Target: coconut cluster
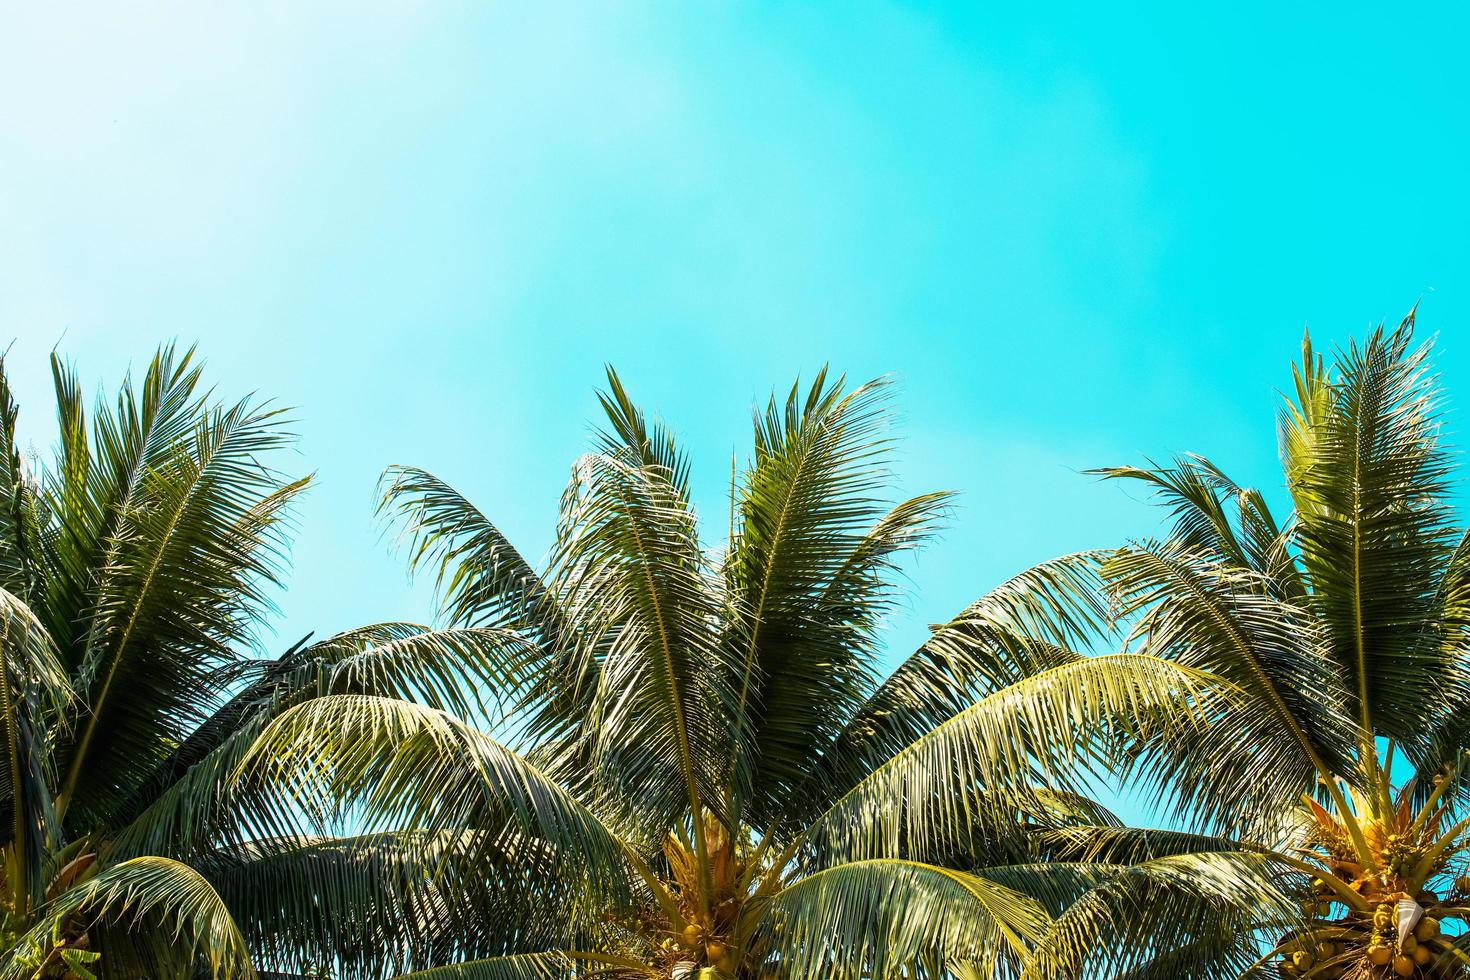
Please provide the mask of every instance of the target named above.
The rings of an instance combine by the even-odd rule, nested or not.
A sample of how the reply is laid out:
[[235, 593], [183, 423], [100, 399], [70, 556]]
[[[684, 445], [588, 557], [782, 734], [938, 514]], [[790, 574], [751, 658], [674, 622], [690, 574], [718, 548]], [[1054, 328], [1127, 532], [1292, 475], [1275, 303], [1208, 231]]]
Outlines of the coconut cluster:
[[1446, 917], [1463, 917], [1465, 892], [1470, 892], [1470, 880], [1458, 879], [1453, 893], [1443, 900], [1427, 883], [1444, 879], [1448, 857], [1461, 849], [1457, 828], [1442, 829], [1445, 808], [1438, 803], [1444, 781], [1435, 780], [1435, 792], [1417, 809], [1410, 806], [1412, 786], [1403, 787], [1393, 808], [1374, 813], [1373, 801], [1352, 793], [1356, 811], [1351, 826], [1310, 799], [1304, 799], [1313, 821], [1301, 853], [1322, 871], [1301, 897], [1305, 926], [1283, 936], [1277, 948], [1279, 973], [1284, 977], [1320, 980], [1369, 980], [1381, 977], [1441, 977], [1463, 975], [1440, 925]]
[[[1402, 900], [1398, 903], [1385, 902], [1375, 907], [1370, 920], [1352, 913], [1336, 920], [1315, 917], [1311, 928], [1295, 936], [1287, 937], [1280, 947], [1279, 971], [1285, 977], [1308, 977], [1335, 980], [1339, 978], [1380, 976], [1390, 972], [1400, 977], [1411, 977], [1430, 967], [1451, 942], [1442, 934], [1440, 920], [1418, 903]], [[1399, 925], [1401, 908], [1415, 919], [1412, 926], [1401, 931]], [[1313, 910], [1330, 902], [1313, 902]], [[1431, 895], [1421, 893], [1421, 897], [1436, 903]]]
[[738, 845], [720, 823], [706, 816], [702, 829], [705, 848], [703, 868], [688, 840], [670, 833], [662, 844], [667, 873], [657, 877], [668, 904], [649, 903], [636, 909], [611, 912], [603, 918], [611, 944], [648, 963], [658, 975], [681, 980], [730, 980], [741, 975], [741, 964], [762, 957], [761, 941], [740, 930], [741, 913], [764, 878], [758, 873], [767, 868]]

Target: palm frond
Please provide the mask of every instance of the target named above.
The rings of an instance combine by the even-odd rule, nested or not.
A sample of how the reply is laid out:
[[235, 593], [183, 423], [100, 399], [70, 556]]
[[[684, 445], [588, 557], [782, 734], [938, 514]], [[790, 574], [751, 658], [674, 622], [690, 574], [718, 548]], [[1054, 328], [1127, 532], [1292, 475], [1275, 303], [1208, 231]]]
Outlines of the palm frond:
[[50, 854], [59, 841], [59, 828], [51, 797], [55, 779], [53, 725], [73, 696], [67, 675], [48, 633], [25, 602], [0, 588], [0, 723], [3, 727], [4, 756], [0, 763], [0, 841], [9, 845], [4, 880], [13, 909], [26, 910], [42, 899]]
[[[581, 657], [596, 660], [595, 687], [581, 693], [576, 733], [589, 754], [562, 773], [569, 781], [588, 784], [588, 791], [602, 798], [638, 799], [638, 809], [663, 831], [693, 810], [720, 807], [724, 798], [715, 788], [715, 774], [732, 733], [716, 706], [729, 703], [715, 625], [719, 601], [697, 538], [695, 515], [664, 468], [606, 455], [588, 455], [580, 461], [565, 506], [566, 514], [557, 565], [566, 603], [586, 645]], [[575, 682], [583, 673], [575, 670], [568, 679]]]
[[1221, 852], [1262, 853], [1262, 849], [1228, 837], [1168, 829], [1127, 826], [1073, 825], [1046, 830], [1037, 835], [1038, 847], [1059, 860], [1113, 865], [1142, 863], [1163, 857], [1187, 854]]
[[465, 625], [495, 625], [516, 629], [551, 647], [563, 629], [555, 598], [537, 572], [486, 517], [455, 489], [425, 470], [396, 465], [386, 470], [380, 483], [379, 515], [399, 527], [406, 541], [410, 571], [431, 571], [440, 597], [441, 615], [448, 622]]
[[[211, 697], [211, 673], [237, 656], [236, 646], [252, 642], [260, 610], [270, 602], [265, 589], [276, 581], [283, 556], [283, 512], [307, 481], [286, 482], [264, 464], [268, 454], [286, 444], [279, 411], [241, 402], [228, 409], [199, 410], [173, 443], [153, 454], [127, 490], [95, 589], [77, 685], [88, 707], [65, 751], [67, 773], [60, 792], [61, 806], [77, 806], [76, 819], [100, 820], [152, 773], [170, 739], [180, 739], [203, 720]], [[107, 446], [145, 438], [125, 401], [117, 416], [101, 415], [96, 427], [97, 439]], [[104, 454], [121, 458], [122, 449], [113, 447]]]
[[509, 834], [541, 841], [554, 850], [559, 873], [613, 897], [626, 894], [625, 845], [566, 791], [511, 750], [443, 712], [389, 698], [337, 694], [310, 700], [286, 711], [270, 723], [247, 752], [240, 766], [241, 780], [256, 791], [283, 793], [324, 829], [331, 829], [348, 812], [363, 830], [474, 831], [494, 841]]
[[27, 467], [16, 442], [16, 427], [19, 409], [15, 402], [4, 357], [0, 355], [0, 587], [28, 603], [43, 586], [44, 567], [41, 542], [42, 524], [47, 521], [37, 483]]
[[1079, 659], [1034, 675], [978, 701], [905, 748], [860, 781], [811, 825], [807, 841], [825, 861], [894, 855], [904, 846], [930, 854], [967, 843], [980, 815], [990, 809], [992, 831], [1014, 824], [1016, 813], [1044, 811], [1056, 798], [1030, 793], [1026, 787], [1041, 786], [1070, 791], [1084, 798], [1090, 779], [1103, 771], [1121, 745], [1150, 744], [1194, 735], [1229, 705], [1233, 694], [1227, 685], [1203, 672], [1146, 655], [1125, 653]]
[[[245, 940], [222, 900], [206, 880], [189, 866], [163, 858], [147, 857], [116, 864], [85, 883], [62, 893], [47, 911], [47, 916], [24, 939], [21, 946], [50, 948], [55, 922], [65, 923], [64, 928], [85, 931], [109, 975], [189, 978], [201, 967], [220, 980], [254, 980], [256, 975]], [[29, 980], [33, 968], [14, 955], [0, 969], [2, 980]]]
[[90, 431], [81, 388], [74, 369], [53, 353], [51, 363], [58, 410], [60, 439], [57, 463], [42, 488], [58, 526], [46, 539], [48, 572], [45, 621], [71, 669], [79, 669], [87, 655], [86, 641], [99, 570], [107, 566], [120, 538], [121, 525], [128, 514], [141, 508], [148, 474], [162, 467], [189, 435], [203, 409], [204, 397], [198, 390], [202, 372], [192, 349], [181, 354], [170, 344], [157, 351], [137, 389], [126, 380], [112, 409], [99, 400]]
[[275, 660], [252, 663], [255, 678], [177, 747], [154, 775], [117, 814], [111, 852], [118, 857], [157, 854], [179, 857], [213, 845], [219, 837], [241, 843], [253, 836], [268, 837], [295, 834], [300, 828], [284, 801], [237, 786], [233, 776], [245, 755], [267, 724], [288, 709], [310, 699], [339, 693], [401, 698], [468, 718], [481, 709], [482, 684], [504, 678], [506, 688], [523, 681], [512, 676], [523, 642], [513, 634], [490, 628], [431, 630], [411, 623], [385, 623], [352, 629], [314, 644], [295, 647]]
[[383, 975], [568, 941], [575, 933], [571, 883], [559, 880], [551, 855], [536, 842], [513, 838], [500, 842], [472, 832], [429, 833], [409, 832], [321, 838], [277, 838], [218, 852], [201, 862], [201, 868], [233, 911], [262, 966], [299, 972], [330, 959], [340, 980], [375, 980]]
[[1234, 852], [1212, 852], [1175, 854], [1108, 870], [1096, 866], [1101, 881], [1067, 906], [1037, 946], [1027, 970], [1028, 978], [1126, 974], [1131, 971], [1156, 970], [1162, 961], [1185, 966], [1187, 975], [1222, 975], [1221, 968], [1253, 961], [1249, 951], [1258, 949], [1258, 933], [1295, 923], [1299, 912], [1282, 886], [1279, 868], [1263, 855]]
[[1143, 650], [1225, 678], [1243, 694], [1232, 710], [1207, 731], [1159, 745], [1159, 755], [1142, 757], [1140, 773], [1160, 781], [1160, 789], [1190, 787], [1174, 796], [1182, 809], [1232, 830], [1249, 825], [1264, 827], [1316, 786], [1319, 772], [1352, 773], [1357, 732], [1335, 664], [1320, 654], [1321, 642], [1316, 624], [1298, 604], [1274, 597], [1259, 573], [1237, 565], [1220, 563], [1173, 540], [1163, 543], [1139, 542], [1115, 551], [1102, 570], [1119, 618], [1131, 622]]
[[809, 797], [828, 802], [905, 747], [980, 699], [1037, 673], [1080, 659], [1067, 645], [1087, 642], [1105, 633], [1106, 611], [1098, 600], [1097, 554], [1081, 553], [1044, 562], [1008, 580], [941, 627], [872, 692], [828, 748], [803, 785], [798, 801]]
[[1029, 946], [1046, 932], [1050, 917], [1034, 899], [983, 877], [921, 863], [892, 860], [871, 860], [838, 865], [796, 881], [772, 899], [763, 921], [782, 977], [826, 976], [835, 978], [886, 977], [927, 957], [950, 969], [970, 964], [990, 976], [1016, 975], [1029, 954]]
[[609, 365], [606, 369], [608, 389], [597, 393], [609, 426], [599, 433], [599, 444], [603, 454], [631, 459], [639, 467], [651, 467], [661, 472], [677, 496], [688, 501], [689, 460], [679, 446], [672, 430], [657, 420], [650, 421], [645, 414], [631, 399], [615, 370]]
[[1206, 556], [1212, 561], [1254, 571], [1260, 575], [1262, 584], [1283, 599], [1289, 596], [1299, 598], [1305, 593], [1290, 550], [1290, 535], [1278, 525], [1260, 492], [1239, 486], [1209, 460], [1195, 454], [1174, 459], [1173, 465], [1165, 467], [1156, 465], [1111, 467], [1091, 471], [1104, 478], [1133, 480], [1145, 484], [1176, 520], [1168, 540], [1183, 549]]
[[736, 794], [752, 807], [751, 820], [767, 823], [809, 771], [810, 746], [831, 741], [843, 716], [852, 712], [873, 684], [876, 658], [873, 631], [889, 607], [894, 556], [921, 544], [937, 525], [949, 496], [935, 493], [907, 501], [890, 510], [882, 498], [891, 481], [887, 466], [893, 443], [887, 431], [886, 381], [878, 380], [846, 392], [842, 379], [829, 382], [824, 368], [805, 391], [794, 385], [783, 404], [774, 397], [755, 419], [755, 456], [737, 491], [736, 524], [723, 570], [732, 613], [725, 642], [735, 671], [736, 718], [749, 740], [737, 743]]
[[1470, 743], [1470, 584], [1470, 583], [1470, 529], [1463, 531], [1444, 565], [1433, 602], [1436, 611], [1429, 622], [1424, 624], [1416, 640], [1419, 657], [1432, 656], [1460, 663], [1457, 683], [1441, 683], [1434, 695], [1441, 704], [1439, 716], [1422, 738], [1411, 741], [1403, 747], [1415, 768], [1415, 799], [1421, 805], [1433, 789], [1436, 778], [1452, 778], [1459, 784], [1457, 792], [1461, 794], [1470, 782], [1470, 774], [1464, 771], [1463, 752]]
[[1455, 533], [1448, 498], [1449, 455], [1440, 444], [1436, 385], [1426, 369], [1429, 345], [1413, 346], [1411, 313], [1394, 331], [1375, 330], [1363, 345], [1352, 344], [1339, 358], [1340, 379], [1314, 381], [1288, 415], [1293, 438], [1286, 447], [1287, 482], [1298, 512], [1296, 534], [1311, 592], [1310, 605], [1325, 629], [1328, 654], [1348, 676], [1352, 711], [1364, 730], [1411, 742], [1435, 719], [1433, 699], [1422, 697], [1423, 688], [1457, 683], [1458, 662], [1415, 644], [1422, 627], [1432, 621], [1439, 572], [1452, 547]]

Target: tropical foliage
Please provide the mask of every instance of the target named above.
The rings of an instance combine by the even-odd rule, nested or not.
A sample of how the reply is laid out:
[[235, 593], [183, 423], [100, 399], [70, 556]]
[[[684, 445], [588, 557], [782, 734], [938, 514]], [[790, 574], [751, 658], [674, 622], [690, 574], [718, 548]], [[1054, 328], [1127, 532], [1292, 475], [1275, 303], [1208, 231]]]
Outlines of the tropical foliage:
[[[245, 764], [246, 778], [291, 783], [297, 799], [324, 812], [343, 804], [376, 832], [410, 829], [452, 869], [452, 883], [480, 888], [454, 909], [415, 909], [415, 916], [473, 913], [496, 955], [446, 963], [422, 977], [560, 976], [571, 970], [630, 977], [969, 977], [1021, 975], [1041, 947], [1081, 955], [1053, 928], [1066, 900], [1118, 875], [1107, 863], [1045, 860], [1041, 833], [1114, 822], [1082, 793], [1087, 775], [1158, 739], [1183, 741], [1219, 711], [1219, 685], [1194, 667], [1132, 651], [1091, 658], [1068, 648], [1103, 612], [1061, 562], [1023, 575], [976, 601], [882, 681], [878, 627], [895, 601], [897, 563], [934, 533], [950, 499], [941, 493], [885, 504], [891, 442], [883, 381], [850, 389], [823, 374], [756, 413], [750, 465], [732, 479], [728, 541], [717, 551], [702, 543], [690, 490], [690, 466], [669, 430], [642, 414], [612, 373], [603, 402], [608, 421], [593, 450], [574, 465], [547, 565], [534, 568], [463, 495], [422, 469], [396, 468], [386, 476], [382, 508], [402, 529], [413, 566], [436, 576], [448, 621], [503, 637], [494, 657], [498, 713], [487, 730], [440, 711], [381, 696], [330, 696], [294, 706], [270, 724]], [[1159, 870], [1154, 887], [1191, 896], [1196, 914], [1234, 889], [1265, 889], [1237, 854]], [[410, 962], [433, 958], [411, 929], [385, 927]]]
[[[1099, 471], [1149, 488], [1169, 510], [1172, 525], [1162, 540], [1141, 540], [1075, 561], [1071, 577], [1111, 606], [1113, 621], [1133, 648], [1229, 681], [1238, 694], [1209, 726], [1134, 755], [1124, 772], [1154, 785], [1162, 802], [1217, 836], [1114, 829], [1070, 827], [1064, 835], [1076, 850], [1117, 865], [1126, 877], [1166, 856], [1232, 853], [1265, 859], [1301, 909], [1291, 922], [1252, 902], [1241, 902], [1173, 953], [1179, 976], [1229, 975], [1249, 966], [1290, 977], [1465, 976], [1470, 958], [1464, 923], [1470, 919], [1470, 765], [1470, 660], [1470, 532], [1456, 525], [1450, 492], [1451, 460], [1441, 441], [1440, 392], [1430, 370], [1428, 345], [1415, 345], [1412, 314], [1395, 329], [1383, 329], [1337, 353], [1330, 366], [1307, 341], [1280, 424], [1280, 452], [1291, 511], [1278, 521], [1259, 491], [1240, 486], [1204, 457], [1186, 456], [1170, 463]], [[1105, 893], [1081, 898], [1066, 917], [1082, 923], [1110, 903]], [[1110, 945], [1088, 958], [1094, 969], [1128, 967], [1126, 951]], [[1150, 904], [1150, 921], [1171, 921], [1170, 905]]]
[[270, 719], [324, 695], [410, 696], [422, 703], [469, 712], [474, 704], [461, 680], [486, 644], [474, 631], [433, 632], [402, 623], [367, 627], [267, 658], [256, 655], [262, 618], [285, 556], [288, 506], [308, 481], [281, 476], [271, 462], [289, 439], [281, 411], [249, 400], [222, 404], [205, 388], [191, 354], [164, 349], [141, 378], [88, 414], [74, 373], [53, 356], [60, 443], [49, 466], [23, 456], [16, 435], [18, 413], [3, 366], [0, 372], [0, 716], [4, 722], [0, 777], [0, 976], [10, 978], [248, 976], [257, 964], [303, 973], [377, 936], [362, 916], [427, 859], [397, 841], [302, 836], [296, 802], [265, 784], [243, 785], [234, 778], [239, 763]]
[[[286, 554], [289, 504], [308, 482], [282, 477], [272, 462], [289, 439], [281, 412], [251, 400], [219, 404], [190, 355], [161, 350], [141, 382], [85, 415], [74, 374], [53, 358], [60, 440], [47, 465], [20, 453], [11, 390], [0, 367], [0, 706], [6, 724], [0, 794], [0, 978], [335, 976], [436, 980], [904, 978], [1459, 977], [1470, 973], [1470, 532], [1456, 526], [1437, 386], [1411, 317], [1325, 359], [1306, 343], [1280, 423], [1285, 514], [1201, 456], [1098, 472], [1147, 487], [1168, 509], [1163, 535], [1044, 562], [983, 595], [887, 672], [879, 632], [902, 592], [902, 563], [943, 525], [948, 494], [891, 500], [893, 439], [884, 381], [851, 387], [822, 373], [756, 412], [750, 458], [729, 471], [729, 514], [709, 544], [695, 512], [691, 465], [669, 428], [642, 413], [610, 370], [596, 444], [574, 464], [547, 559], [534, 565], [462, 494], [424, 470], [397, 466], [384, 475], [380, 508], [417, 570], [437, 583], [444, 629], [387, 622], [263, 655], [260, 632]], [[1141, 791], [1182, 830], [1125, 827], [1090, 797], [1104, 777]]]

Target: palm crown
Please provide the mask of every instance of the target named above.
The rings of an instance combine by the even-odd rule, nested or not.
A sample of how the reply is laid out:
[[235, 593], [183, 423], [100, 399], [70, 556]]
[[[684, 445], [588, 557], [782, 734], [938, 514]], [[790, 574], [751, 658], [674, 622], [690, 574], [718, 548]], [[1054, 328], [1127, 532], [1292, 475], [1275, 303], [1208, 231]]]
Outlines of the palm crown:
[[[1449, 501], [1450, 464], [1440, 440], [1439, 392], [1428, 366], [1428, 345], [1414, 345], [1412, 314], [1393, 330], [1381, 329], [1339, 353], [1330, 369], [1307, 341], [1280, 424], [1280, 448], [1291, 512], [1278, 523], [1261, 492], [1239, 486], [1206, 459], [1191, 455], [1167, 465], [1100, 470], [1106, 477], [1143, 481], [1170, 510], [1174, 524], [1163, 540], [1145, 540], [1087, 557], [1091, 586], [1137, 648], [1222, 678], [1235, 692], [1218, 716], [1191, 736], [1134, 756], [1133, 771], [1150, 779], [1167, 801], [1225, 835], [1214, 839], [1141, 831], [1071, 829], [1076, 846], [1121, 862], [1204, 850], [1264, 854], [1276, 867], [1278, 885], [1301, 901], [1301, 914], [1282, 918], [1278, 907], [1245, 916], [1271, 935], [1267, 957], [1283, 975], [1317, 977], [1460, 976], [1470, 960], [1440, 923], [1470, 916], [1470, 879], [1462, 878], [1467, 857], [1466, 752], [1470, 745], [1470, 664], [1466, 657], [1470, 604], [1470, 534], [1456, 525]], [[1240, 921], [1221, 920], [1213, 941], [1179, 947], [1177, 961], [1211, 973], [1257, 960], [1256, 933]]]
[[[16, 450], [15, 409], [0, 371], [0, 583], [6, 734], [0, 817], [8, 977], [251, 975], [257, 967], [354, 977], [517, 978], [590, 974], [690, 978], [1076, 976], [1158, 977], [1274, 968], [1291, 976], [1457, 975], [1468, 956], [1446, 921], [1470, 917], [1465, 801], [1470, 686], [1463, 683], [1470, 544], [1453, 520], [1426, 349], [1412, 345], [1412, 318], [1325, 363], [1307, 347], [1280, 430], [1291, 516], [1278, 524], [1263, 498], [1200, 458], [1102, 471], [1155, 488], [1175, 517], [1165, 538], [1047, 561], [980, 597], [883, 678], [878, 628], [894, 602], [899, 561], [938, 529], [947, 494], [886, 502], [890, 440], [883, 381], [850, 389], [823, 374], [756, 413], [750, 464], [732, 479], [728, 540], [716, 551], [700, 541], [685, 458], [669, 430], [643, 416], [610, 371], [605, 432], [573, 469], [548, 562], [535, 569], [473, 505], [426, 471], [397, 467], [386, 476], [381, 509], [403, 529], [412, 565], [438, 579], [448, 629], [389, 622], [263, 657], [251, 652], [285, 546], [285, 508], [302, 488], [267, 465], [286, 438], [280, 413], [249, 401], [216, 406], [190, 356], [161, 351], [141, 383], [85, 421], [75, 379], [55, 362], [61, 440], [53, 465], [33, 471]], [[1123, 828], [1085, 793], [1104, 770], [1141, 779], [1212, 835]], [[1115, 654], [1075, 653], [1101, 634], [1119, 642]]]
[[53, 464], [39, 469], [16, 446], [17, 411], [4, 370], [0, 370], [0, 712], [5, 721], [0, 781], [0, 900], [5, 936], [0, 946], [0, 976], [17, 978], [114, 976], [193, 977], [202, 968], [222, 976], [253, 976], [256, 964], [297, 971], [362, 951], [381, 938], [362, 910], [387, 907], [399, 892], [392, 872], [412, 877], [425, 859], [396, 839], [305, 836], [299, 806], [264, 780], [241, 783], [238, 766], [271, 718], [323, 694], [348, 692], [412, 697], [423, 704], [472, 711], [460, 679], [486, 643], [475, 631], [434, 632], [408, 624], [373, 625], [264, 659], [253, 652], [284, 554], [287, 507], [308, 481], [285, 479], [270, 463], [289, 438], [281, 411], [249, 400], [222, 405], [203, 387], [193, 355], [167, 348], [154, 358], [139, 385], [125, 384], [115, 403], [99, 402], [89, 422], [75, 375], [53, 356], [60, 440]]
[[497, 883], [476, 928], [502, 948], [423, 975], [466, 978], [560, 975], [577, 964], [604, 974], [653, 977], [998, 976], [1020, 974], [1085, 875], [1078, 865], [1037, 861], [1027, 831], [1112, 822], [1108, 814], [1055, 775], [1095, 770], [1138, 738], [1167, 737], [1203, 723], [1215, 687], [1203, 673], [1144, 654], [1085, 657], [1066, 648], [1101, 612], [1080, 589], [1065, 590], [1066, 562], [1024, 574], [974, 603], [881, 682], [877, 627], [894, 600], [896, 561], [934, 532], [949, 497], [938, 493], [887, 504], [885, 383], [848, 389], [822, 375], [756, 414], [754, 458], [733, 484], [728, 545], [716, 554], [700, 543], [685, 460], [669, 430], [643, 416], [610, 371], [605, 432], [573, 469], [547, 568], [534, 569], [463, 496], [421, 469], [395, 468], [386, 475], [382, 509], [402, 526], [413, 564], [437, 576], [448, 620], [502, 637], [491, 671], [499, 698], [486, 728], [389, 697], [327, 697], [291, 709], [271, 724], [259, 745], [272, 761], [246, 769], [293, 781], [302, 800], [343, 800], [372, 827], [411, 827], [455, 851], [454, 876]]

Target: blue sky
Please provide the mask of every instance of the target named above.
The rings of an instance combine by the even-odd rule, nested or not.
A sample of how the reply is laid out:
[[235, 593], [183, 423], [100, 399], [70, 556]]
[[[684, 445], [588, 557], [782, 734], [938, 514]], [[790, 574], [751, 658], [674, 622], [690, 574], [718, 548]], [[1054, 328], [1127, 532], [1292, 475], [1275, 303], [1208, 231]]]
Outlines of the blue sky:
[[751, 402], [826, 362], [855, 378], [894, 373], [905, 444], [898, 471], [904, 491], [951, 487], [963, 495], [950, 532], [913, 566], [914, 599], [888, 631], [896, 652], [1007, 575], [1048, 556], [1152, 530], [1156, 518], [1137, 500], [1078, 471], [1178, 451], [1205, 451], [1245, 482], [1274, 486], [1274, 407], [1305, 325], [1324, 343], [1341, 340], [1420, 301], [1424, 331], [1441, 334], [1441, 369], [1458, 406], [1470, 380], [1470, 210], [1464, 8], [1451, 5], [1139, 5], [637, 4], [513, 5], [270, 4], [11, 8], [0, 33], [0, 326], [37, 450], [51, 444], [46, 352], [59, 343], [90, 383], [111, 386], [165, 338], [197, 341], [224, 391], [259, 390], [299, 408], [300, 470], [315, 470], [279, 624], [282, 641], [373, 620], [430, 615], [370, 517], [376, 474], [388, 463], [421, 464], [461, 487], [531, 555], [544, 550], [569, 462], [585, 446], [603, 362], [615, 363], [639, 400], [678, 425], [697, 461], [698, 493], [718, 537], [731, 451], [747, 447]]

